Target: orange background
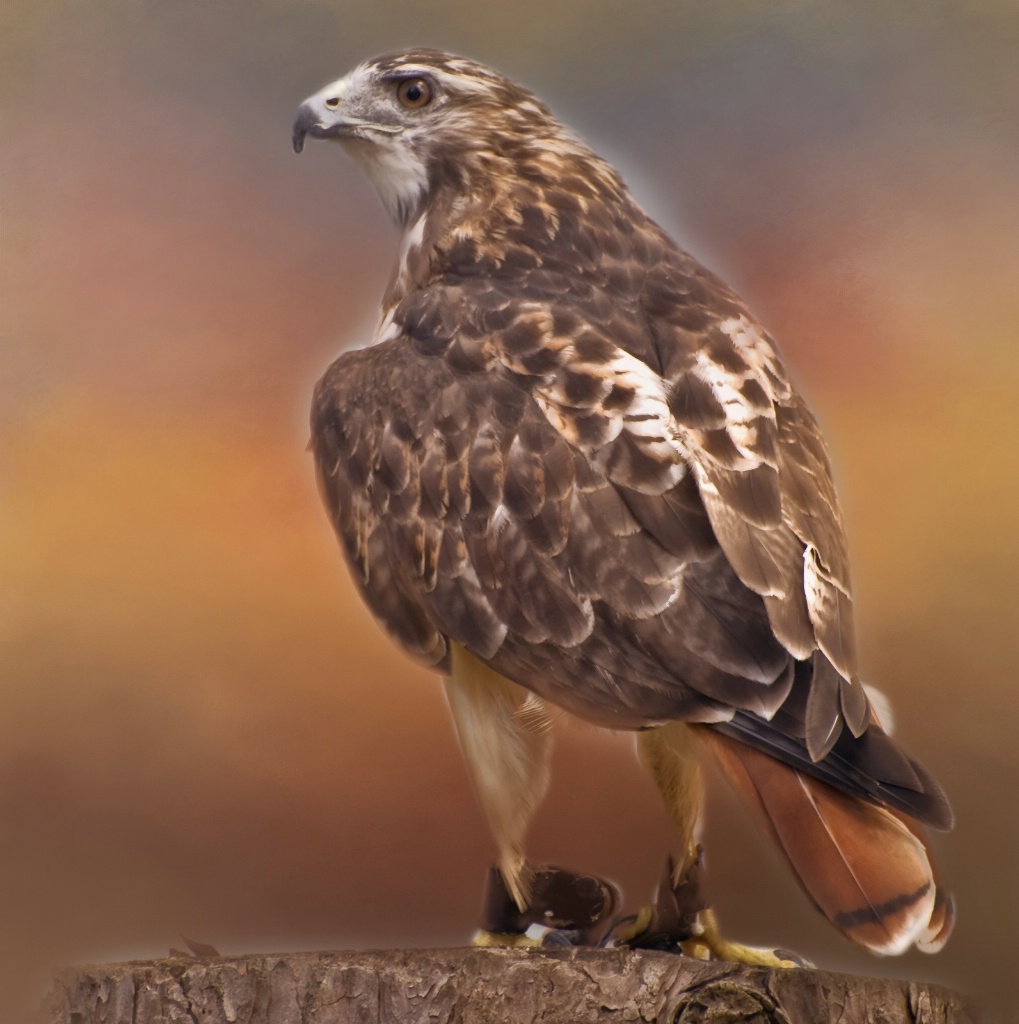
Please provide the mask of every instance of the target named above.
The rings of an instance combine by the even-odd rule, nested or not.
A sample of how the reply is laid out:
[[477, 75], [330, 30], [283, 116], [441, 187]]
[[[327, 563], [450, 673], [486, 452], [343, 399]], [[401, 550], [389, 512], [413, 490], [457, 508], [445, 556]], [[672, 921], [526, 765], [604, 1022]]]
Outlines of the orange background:
[[[359, 605], [316, 497], [304, 425], [311, 385], [343, 344], [365, 341], [396, 247], [395, 233], [356, 168], [336, 147], [312, 144], [300, 160], [290, 152], [289, 125], [299, 101], [367, 55], [409, 44], [438, 45], [488, 62], [527, 83], [622, 169], [636, 193], [678, 240], [734, 284], [777, 335], [830, 440], [853, 553], [864, 673], [893, 698], [903, 742], [944, 782], [958, 813], [957, 831], [936, 843], [960, 905], [958, 931], [943, 955], [880, 961], [849, 947], [813, 911], [724, 790], [713, 793], [707, 837], [712, 896], [732, 937], [800, 950], [828, 968], [944, 980], [1011, 1010], [1019, 1001], [1012, 948], [1019, 911], [1019, 686], [1019, 484], [1014, 403], [1019, 392], [1019, 13], [1008, 3], [609, 2], [393, 3], [10, 0], [3, 12], [3, 301], [0, 352], [0, 940], [0, 1013], [21, 1021], [54, 964], [161, 955], [187, 935], [226, 952], [463, 943], [472, 928], [491, 845], [469, 788], [435, 679], [394, 650]], [[560, 738], [552, 793], [533, 830], [532, 855], [617, 878], [633, 904], [650, 896], [669, 840], [664, 814], [633, 760], [629, 738], [565, 729]]]

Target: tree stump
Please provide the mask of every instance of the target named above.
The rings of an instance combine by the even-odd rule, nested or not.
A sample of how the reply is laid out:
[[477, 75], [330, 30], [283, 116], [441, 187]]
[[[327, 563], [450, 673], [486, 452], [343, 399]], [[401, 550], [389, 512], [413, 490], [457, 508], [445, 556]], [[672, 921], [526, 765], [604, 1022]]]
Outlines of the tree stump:
[[57, 975], [46, 1006], [52, 1024], [356, 1024], [505, 1024], [540, 1021], [544, 1024], [585, 1024], [608, 1021], [658, 1022], [676, 1024], [968, 1024], [977, 1020], [972, 1007], [959, 995], [935, 985], [857, 977], [804, 969], [777, 970], [695, 960], [660, 952], [586, 948], [498, 949], [456, 949], [359, 951], [166, 959], [68, 968]]

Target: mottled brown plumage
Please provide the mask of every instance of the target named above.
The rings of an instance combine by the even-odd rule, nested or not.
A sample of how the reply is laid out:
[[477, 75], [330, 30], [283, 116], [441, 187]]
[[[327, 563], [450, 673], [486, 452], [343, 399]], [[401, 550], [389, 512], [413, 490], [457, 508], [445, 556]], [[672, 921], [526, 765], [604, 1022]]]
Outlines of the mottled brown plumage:
[[[634, 201], [616, 173], [521, 87], [471, 61], [419, 49], [369, 61], [303, 104], [294, 128], [297, 149], [307, 135], [339, 138], [363, 164], [405, 235], [372, 345], [337, 358], [316, 389], [312, 418], [313, 446], [325, 501], [365, 602], [404, 649], [447, 674], [456, 648], [543, 700], [604, 727], [640, 729], [677, 721], [702, 725], [724, 737], [713, 744], [743, 775], [768, 761], [782, 763], [775, 776], [835, 787], [869, 821], [910, 839], [908, 877], [930, 872], [923, 846], [884, 807], [939, 828], [951, 826], [949, 806], [934, 781], [882, 732], [857, 675], [846, 542], [825, 446], [816, 422], [791, 384], [771, 338], [728, 287], [675, 245]], [[877, 950], [898, 951], [921, 933], [915, 921], [861, 933], [838, 921], [838, 898], [804, 881], [816, 902], [849, 935]], [[773, 834], [798, 826], [778, 809], [768, 821]], [[400, 106], [403, 85], [428, 99], [419, 107]], [[734, 760], [725, 744], [753, 753]], [[802, 881], [805, 871], [784, 843]]]

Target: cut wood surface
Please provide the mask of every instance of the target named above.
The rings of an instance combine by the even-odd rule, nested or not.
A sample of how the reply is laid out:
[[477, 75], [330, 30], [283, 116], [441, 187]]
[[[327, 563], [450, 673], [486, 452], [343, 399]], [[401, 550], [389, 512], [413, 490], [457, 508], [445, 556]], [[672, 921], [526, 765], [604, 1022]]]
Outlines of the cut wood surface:
[[775, 970], [696, 960], [661, 952], [582, 948], [534, 950], [455, 948], [435, 950], [382, 950], [163, 959], [67, 968], [56, 975], [46, 1010], [53, 1024], [349, 1024], [508, 1024], [537, 1021], [552, 1024], [584, 1024], [607, 1021], [658, 1022], [670, 1024], [968, 1024], [979, 1019], [964, 997], [933, 984], [849, 976], [810, 969]]

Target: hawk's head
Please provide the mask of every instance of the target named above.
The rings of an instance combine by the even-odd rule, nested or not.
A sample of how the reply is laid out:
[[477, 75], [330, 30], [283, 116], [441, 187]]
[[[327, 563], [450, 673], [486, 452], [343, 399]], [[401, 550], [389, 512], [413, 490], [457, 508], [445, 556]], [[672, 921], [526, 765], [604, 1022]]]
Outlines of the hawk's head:
[[589, 152], [531, 93], [483, 65], [438, 51], [417, 49], [385, 55], [364, 63], [306, 100], [300, 107], [293, 129], [293, 145], [299, 153], [307, 136], [338, 140], [363, 165], [391, 215], [404, 225], [411, 220], [428, 193], [444, 185], [468, 191], [474, 182], [494, 172], [520, 168], [539, 152]]

